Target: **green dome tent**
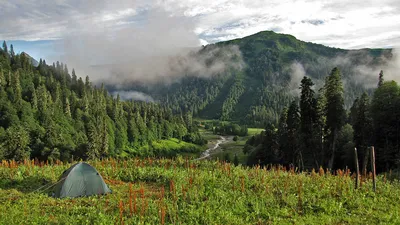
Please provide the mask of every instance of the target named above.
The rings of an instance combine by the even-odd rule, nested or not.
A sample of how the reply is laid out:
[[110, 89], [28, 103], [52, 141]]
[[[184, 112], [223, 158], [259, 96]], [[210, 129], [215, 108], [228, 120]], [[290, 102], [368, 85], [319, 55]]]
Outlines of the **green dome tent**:
[[55, 188], [54, 197], [62, 198], [67, 197], [77, 197], [94, 195], [101, 194], [106, 194], [111, 192], [101, 176], [94, 167], [84, 162], [80, 162], [72, 166], [67, 170], [64, 171], [59, 180]]

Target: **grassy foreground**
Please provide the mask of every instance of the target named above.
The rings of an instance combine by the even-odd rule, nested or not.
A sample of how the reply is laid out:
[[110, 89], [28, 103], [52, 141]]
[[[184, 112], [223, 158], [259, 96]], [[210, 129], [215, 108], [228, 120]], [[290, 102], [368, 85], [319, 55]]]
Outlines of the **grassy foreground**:
[[322, 170], [308, 174], [274, 168], [270, 170], [262, 168], [243, 168], [215, 161], [192, 161], [179, 158], [174, 160], [162, 159], [134, 159], [123, 161], [109, 160], [90, 162], [101, 174], [113, 191], [110, 195], [70, 199], [55, 199], [42, 192], [31, 192], [49, 182], [56, 182], [60, 174], [72, 164], [36, 165], [32, 162], [28, 161], [21, 165], [4, 161], [0, 166], [0, 224], [400, 224], [400, 183], [396, 181], [388, 182], [384, 176], [378, 177], [377, 193], [372, 192], [370, 179], [364, 179], [360, 189], [354, 190], [354, 181], [348, 172], [338, 171], [338, 175], [332, 175]]

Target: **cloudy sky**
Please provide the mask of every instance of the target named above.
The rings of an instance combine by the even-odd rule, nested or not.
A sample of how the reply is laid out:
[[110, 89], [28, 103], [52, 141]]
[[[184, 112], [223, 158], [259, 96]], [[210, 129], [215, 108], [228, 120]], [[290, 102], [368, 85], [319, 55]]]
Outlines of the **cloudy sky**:
[[[0, 40], [6, 40], [10, 43], [14, 43], [17, 51], [26, 51], [36, 58], [43, 57], [53, 60], [58, 59], [60, 53], [72, 49], [82, 49], [89, 45], [92, 52], [96, 46], [131, 42], [120, 46], [119, 51], [125, 50], [147, 52], [149, 47], [158, 50], [171, 49], [177, 47], [188, 47], [243, 37], [264, 30], [271, 30], [281, 33], [291, 34], [300, 39], [330, 46], [350, 49], [371, 47], [392, 47], [400, 44], [400, 0], [394, 0], [205, 0], [51, 0], [0, 0]], [[110, 49], [100, 48], [103, 52]]]

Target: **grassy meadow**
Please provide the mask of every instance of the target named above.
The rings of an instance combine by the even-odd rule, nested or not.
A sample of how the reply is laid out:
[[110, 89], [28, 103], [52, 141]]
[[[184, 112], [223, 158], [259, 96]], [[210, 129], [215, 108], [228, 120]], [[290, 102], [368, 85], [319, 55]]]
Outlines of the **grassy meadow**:
[[246, 168], [216, 161], [194, 161], [179, 157], [175, 159], [133, 159], [118, 161], [113, 159], [88, 162], [99, 171], [114, 193], [106, 195], [69, 199], [56, 199], [48, 196], [52, 189], [32, 192], [42, 186], [56, 182], [61, 173], [72, 165], [58, 162], [53, 165], [40, 164], [32, 161], [26, 161], [21, 164], [3, 161], [0, 167], [0, 224], [242, 224], [400, 224], [400, 184], [398, 180], [389, 180], [386, 175], [378, 176], [377, 192], [373, 192], [370, 177], [363, 177], [360, 189], [354, 190], [354, 180], [350, 171], [336, 171], [333, 175], [323, 170], [309, 173], [298, 173], [293, 170], [286, 170], [278, 167], [268, 168]]
[[122, 158], [126, 157], [130, 157], [130, 154], [133, 154], [137, 156], [146, 157], [152, 157], [156, 156], [161, 157], [175, 157], [179, 155], [184, 156], [191, 156], [195, 157], [200, 155], [202, 151], [206, 149], [206, 146], [201, 146], [179, 140], [175, 138], [169, 138], [171, 139], [151, 141], [151, 144], [147, 144], [143, 146], [136, 150], [133, 150], [129, 152], [123, 152], [121, 155]]

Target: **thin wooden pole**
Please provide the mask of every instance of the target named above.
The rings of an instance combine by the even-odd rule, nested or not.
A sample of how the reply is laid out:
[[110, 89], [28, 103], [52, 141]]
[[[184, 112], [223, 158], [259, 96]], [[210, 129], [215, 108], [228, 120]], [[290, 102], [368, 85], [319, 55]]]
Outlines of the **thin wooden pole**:
[[355, 148], [355, 158], [356, 174], [355, 185], [355, 189], [357, 189], [358, 188], [359, 180], [360, 173], [359, 168], [358, 156], [357, 152], [357, 148]]
[[371, 149], [371, 167], [373, 178], [373, 190], [375, 193], [376, 189], [376, 174], [375, 159], [375, 155], [374, 146], [372, 146]]

